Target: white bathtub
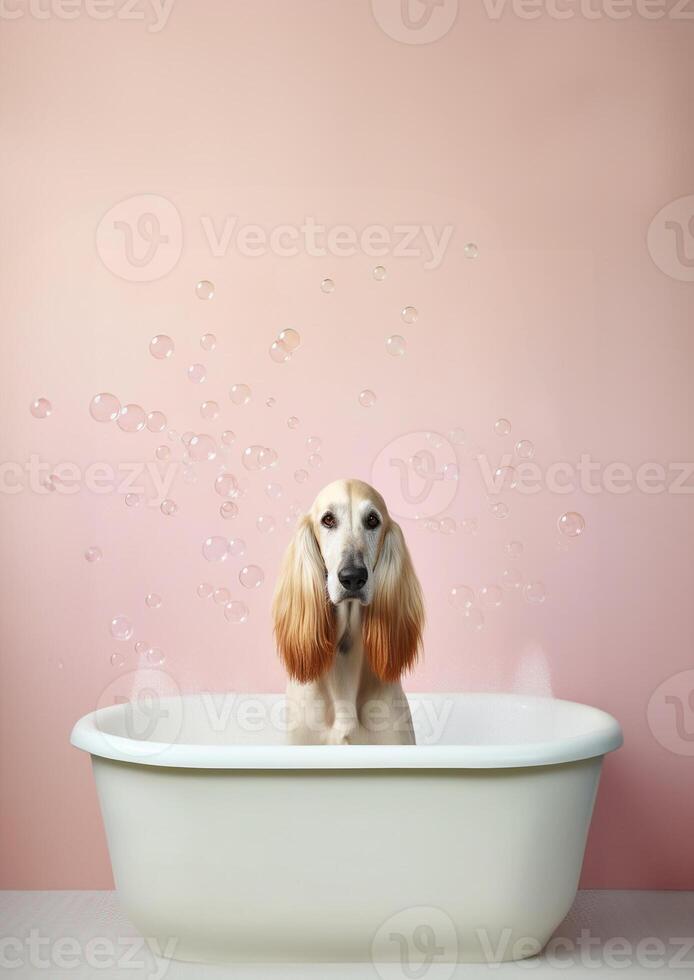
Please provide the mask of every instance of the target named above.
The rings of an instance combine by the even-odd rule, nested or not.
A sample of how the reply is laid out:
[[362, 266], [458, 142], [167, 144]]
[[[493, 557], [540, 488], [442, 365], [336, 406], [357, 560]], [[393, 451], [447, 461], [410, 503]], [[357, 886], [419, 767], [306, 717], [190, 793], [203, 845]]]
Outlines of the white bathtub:
[[275, 695], [199, 695], [114, 705], [86, 716], [75, 725], [71, 743], [91, 753], [117, 890], [123, 907], [144, 936], [155, 938], [174, 958], [198, 961], [391, 961], [405, 963], [518, 959], [538, 952], [567, 913], [575, 895], [604, 753], [620, 747], [622, 739], [619, 723], [601, 710], [565, 701], [509, 694], [410, 695], [418, 742], [416, 746], [286, 746], [284, 699]]

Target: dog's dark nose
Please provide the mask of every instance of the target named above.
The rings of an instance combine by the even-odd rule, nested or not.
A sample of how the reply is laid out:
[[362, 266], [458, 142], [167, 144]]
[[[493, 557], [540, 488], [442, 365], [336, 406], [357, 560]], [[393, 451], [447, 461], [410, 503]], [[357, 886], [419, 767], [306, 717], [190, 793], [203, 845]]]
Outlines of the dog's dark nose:
[[338, 578], [340, 583], [347, 592], [354, 593], [358, 592], [365, 584], [368, 578], [368, 573], [365, 566], [351, 565], [341, 568], [338, 572]]

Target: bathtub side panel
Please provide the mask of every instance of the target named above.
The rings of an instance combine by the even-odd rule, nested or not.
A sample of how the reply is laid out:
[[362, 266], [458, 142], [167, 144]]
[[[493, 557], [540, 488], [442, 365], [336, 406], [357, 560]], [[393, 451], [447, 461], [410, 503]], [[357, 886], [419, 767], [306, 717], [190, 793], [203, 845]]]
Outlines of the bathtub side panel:
[[182, 770], [131, 765], [94, 758], [94, 767], [118, 893], [126, 911], [145, 936], [177, 940], [176, 957], [206, 961], [320, 961], [398, 959], [402, 956], [402, 922], [429, 926], [429, 920], [451, 924], [455, 940], [446, 939], [447, 957], [470, 961], [518, 956], [524, 938], [543, 945], [568, 910], [575, 895], [602, 759], [539, 768], [499, 770], [237, 771]]

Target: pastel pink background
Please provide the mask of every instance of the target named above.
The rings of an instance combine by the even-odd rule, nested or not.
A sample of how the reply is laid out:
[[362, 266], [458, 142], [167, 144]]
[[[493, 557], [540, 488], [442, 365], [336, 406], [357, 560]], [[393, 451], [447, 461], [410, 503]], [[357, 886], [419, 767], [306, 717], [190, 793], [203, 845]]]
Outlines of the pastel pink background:
[[[237, 433], [231, 454], [198, 468], [195, 486], [177, 476], [171, 494], [180, 511], [169, 519], [155, 506], [125, 507], [122, 493], [2, 493], [2, 745], [4, 888], [99, 888], [112, 882], [88, 758], [67, 744], [72, 723], [93, 708], [115, 676], [136, 669], [135, 638], [163, 648], [167, 671], [182, 687], [269, 691], [283, 687], [268, 620], [272, 586], [291, 528], [284, 522], [293, 503], [306, 508], [321, 485], [344, 474], [369, 479], [381, 449], [409, 434], [465, 428], [467, 441], [455, 447], [462, 477], [440, 516], [479, 520], [478, 534], [444, 534], [402, 521], [428, 601], [426, 652], [408, 690], [546, 690], [605, 708], [622, 721], [626, 746], [607, 760], [584, 868], [585, 887], [694, 888], [692, 756], [675, 728], [656, 739], [647, 720], [648, 701], [665, 681], [687, 701], [678, 675], [693, 664], [694, 516], [691, 494], [507, 492], [508, 520], [493, 517], [472, 452], [479, 446], [494, 463], [522, 437], [533, 441], [540, 466], [589, 454], [600, 463], [692, 460], [693, 286], [658, 270], [645, 246], [649, 222], [665, 203], [693, 191], [691, 23], [632, 19], [489, 18], [482, 4], [465, 4], [451, 30], [434, 44], [401, 44], [382, 31], [366, 1], [178, 2], [160, 33], [140, 21], [23, 18], [0, 23], [0, 84], [4, 130], [2, 197], [2, 459], [24, 463], [33, 452], [48, 462], [149, 461], [166, 437], [95, 423], [88, 402], [100, 390], [165, 413], [176, 432]], [[230, 214], [241, 224], [301, 224], [307, 215], [324, 225], [451, 224], [453, 240], [439, 269], [425, 269], [423, 257], [243, 257], [232, 243], [224, 256], [212, 256], [200, 220], [209, 215], [219, 227]], [[131, 282], [108, 271], [95, 245], [97, 227], [109, 208], [138, 194], [161, 195], [177, 208], [184, 228], [181, 259], [167, 275], [153, 282]], [[447, 600], [451, 586], [496, 584], [510, 563], [547, 587], [542, 606], [507, 591], [480, 633], [470, 629]], [[249, 482], [235, 521], [222, 521], [213, 481], [222, 461]], [[222, 608], [195, 595], [199, 581], [227, 587], [251, 609], [246, 625], [227, 623]], [[212, 566], [201, 555], [202, 540], [212, 533], [244, 538], [247, 556]], [[279, 462], [269, 473], [246, 473], [239, 454], [254, 442], [277, 450]], [[286, 365], [270, 361], [268, 345], [288, 325], [300, 330], [303, 345]], [[557, 518], [570, 509], [585, 515], [586, 534], [558, 551]], [[157, 332], [173, 336], [176, 355], [164, 363], [151, 358], [147, 344]], [[119, 644], [109, 636], [109, 620], [120, 612], [134, 621], [134, 641]], [[263, 566], [266, 582], [251, 595], [237, 575], [246, 560]], [[227, 397], [233, 382], [251, 385], [252, 402], [237, 408]], [[42, 395], [54, 404], [50, 419], [32, 419], [28, 403]], [[407, 338], [405, 357], [389, 358], [384, 340], [395, 332]], [[208, 381], [193, 386], [184, 371], [193, 360], [207, 365]], [[220, 420], [202, 421], [198, 406], [204, 398], [220, 401]], [[203, 277], [217, 284], [213, 301], [200, 302], [193, 287]], [[320, 470], [307, 466], [309, 435], [322, 441]], [[260, 514], [273, 515], [278, 527], [265, 537], [254, 524]], [[399, 310], [410, 303], [420, 311], [416, 325], [402, 324]], [[356, 396], [367, 387], [379, 397], [373, 409], [362, 409]], [[202, 352], [198, 338], [209, 330], [219, 339], [214, 353]], [[262, 489], [270, 479], [285, 488], [281, 501], [270, 500]], [[90, 544], [102, 547], [103, 561], [89, 565], [82, 556]], [[526, 546], [514, 564], [503, 549], [511, 539]], [[513, 423], [506, 439], [492, 431], [499, 416]], [[144, 606], [150, 590], [163, 596], [160, 610]], [[480, 247], [475, 261], [462, 254], [470, 240]], [[121, 672], [109, 663], [116, 650], [127, 660]], [[373, 281], [372, 267], [386, 265], [386, 281]], [[330, 296], [319, 289], [326, 275], [337, 283]], [[299, 486], [292, 474], [304, 466], [311, 478]], [[382, 487], [397, 511], [398, 486]]]

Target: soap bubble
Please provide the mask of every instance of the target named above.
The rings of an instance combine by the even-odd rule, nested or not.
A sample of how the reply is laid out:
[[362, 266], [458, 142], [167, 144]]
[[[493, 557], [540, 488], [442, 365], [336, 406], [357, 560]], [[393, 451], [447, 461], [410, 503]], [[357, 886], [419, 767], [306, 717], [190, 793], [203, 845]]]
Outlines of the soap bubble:
[[310, 477], [307, 471], [303, 469], [297, 469], [294, 474], [294, 478], [297, 483], [304, 483]]
[[256, 471], [261, 469], [260, 455], [263, 453], [264, 447], [256, 444], [245, 448], [242, 454], [242, 462], [245, 468], [251, 471]]
[[259, 532], [265, 534], [273, 532], [276, 526], [274, 518], [269, 515], [260, 515], [256, 521], [256, 526]]
[[451, 588], [449, 596], [449, 600], [455, 609], [463, 610], [473, 605], [474, 599], [474, 593], [472, 589], [465, 585], [457, 585]]
[[466, 258], [473, 259], [478, 256], [478, 246], [474, 243], [471, 242], [464, 245], [463, 252]]
[[508, 435], [511, 431], [511, 423], [508, 419], [500, 418], [494, 424], [494, 431], [496, 435], [500, 436], [504, 436]]
[[211, 281], [205, 280], [201, 280], [196, 284], [195, 291], [199, 299], [207, 301], [212, 299], [215, 294], [215, 286]]
[[238, 624], [244, 623], [248, 620], [249, 612], [248, 607], [241, 601], [235, 600], [227, 603], [224, 612], [225, 618], [230, 622]]
[[240, 496], [240, 486], [237, 479], [234, 474], [225, 472], [220, 474], [216, 479], [214, 484], [215, 490], [221, 497], [234, 498]]
[[144, 641], [140, 640], [135, 643], [134, 646], [135, 651], [139, 656], [144, 655], [149, 648], [149, 644]]
[[160, 509], [163, 515], [168, 516], [174, 516], [178, 510], [178, 506], [174, 500], [168, 498], [163, 500], [160, 506]]
[[258, 455], [258, 462], [262, 470], [273, 466], [277, 463], [278, 458], [277, 453], [274, 449], [267, 447], [263, 447]]
[[90, 546], [85, 550], [84, 556], [87, 562], [92, 563], [96, 562], [101, 560], [103, 556], [102, 550], [97, 546]]
[[461, 532], [471, 535], [477, 534], [479, 527], [479, 521], [475, 518], [466, 518], [461, 520], [459, 525]]
[[225, 501], [220, 506], [220, 515], [225, 519], [232, 519], [238, 516], [239, 511], [237, 505], [232, 501]]
[[163, 431], [168, 423], [166, 417], [161, 411], [152, 411], [146, 415], [146, 425], [148, 430], [154, 433], [159, 433]]
[[220, 409], [218, 402], [211, 400], [213, 401], [204, 401], [200, 407], [200, 413], [203, 418], [213, 420], [219, 417]]
[[155, 457], [160, 461], [165, 461], [169, 459], [171, 455], [171, 450], [169, 446], [165, 445], [161, 445], [156, 448], [155, 453]]
[[188, 447], [195, 435], [194, 431], [188, 430], [184, 432], [180, 438], [183, 444]]
[[443, 466], [442, 474], [445, 480], [457, 481], [459, 478], [459, 468], [457, 463], [448, 463]]
[[440, 522], [435, 519], [425, 519], [422, 523], [422, 527], [426, 530], [433, 532], [440, 532]]
[[111, 620], [110, 627], [111, 636], [120, 641], [127, 641], [133, 636], [134, 630], [133, 626], [130, 620], [123, 615], [117, 615]]
[[205, 539], [202, 548], [202, 554], [209, 562], [220, 562], [227, 559], [229, 552], [228, 539], [221, 536], [212, 536]]
[[528, 440], [519, 440], [515, 446], [515, 451], [518, 458], [523, 459], [529, 459], [533, 457], [535, 450], [534, 444]]
[[216, 346], [216, 338], [214, 334], [210, 333], [206, 333], [200, 337], [200, 345], [203, 350], [210, 352], [215, 350]]
[[126, 506], [130, 507], [134, 507], [139, 505], [142, 500], [142, 495], [135, 493], [127, 493], [124, 499]]
[[181, 438], [179, 434], [176, 430], [170, 429], [167, 433], [167, 437], [170, 441], [174, 442], [181, 441]]
[[146, 653], [146, 661], [152, 666], [160, 666], [164, 664], [165, 658], [162, 650], [157, 647], [150, 647]]
[[451, 443], [458, 445], [463, 444], [465, 441], [466, 436], [465, 431], [461, 428], [453, 428], [448, 434], [448, 438]]
[[277, 500], [281, 498], [283, 494], [283, 489], [281, 485], [277, 483], [268, 483], [266, 486], [265, 491], [267, 495], [270, 499]]
[[221, 441], [223, 445], [228, 447], [234, 444], [236, 437], [234, 432], [230, 430], [226, 430], [222, 432]]
[[54, 492], [57, 488], [57, 482], [59, 482], [55, 475], [49, 475], [40, 483], [46, 490], [50, 492]]
[[251, 400], [251, 390], [249, 386], [245, 384], [234, 384], [230, 390], [230, 397], [232, 402], [237, 405], [245, 405]]
[[375, 403], [377, 399], [376, 395], [372, 390], [365, 389], [360, 392], [358, 400], [360, 405], [363, 407], [368, 408], [372, 407]]
[[396, 357], [404, 355], [407, 346], [404, 338], [399, 335], [391, 335], [386, 342], [386, 351], [392, 356]]
[[401, 312], [401, 316], [404, 322], [408, 324], [412, 324], [416, 323], [418, 316], [418, 311], [415, 307], [411, 306], [405, 306]]
[[290, 429], [294, 429], [298, 427], [299, 423], [299, 419], [294, 416], [290, 416], [287, 421], [287, 425]]
[[246, 548], [245, 540], [240, 539], [229, 539], [228, 544], [228, 552], [234, 557], [241, 557], [245, 554]]
[[448, 535], [455, 533], [456, 529], [456, 523], [454, 519], [450, 517], [445, 517], [440, 520], [439, 525], [439, 530], [443, 533]]
[[516, 540], [508, 542], [504, 549], [508, 555], [513, 558], [518, 558], [522, 555], [524, 548], [523, 543]]
[[312, 453], [308, 458], [308, 462], [310, 466], [314, 468], [318, 468], [322, 465], [323, 459], [321, 455], [317, 453]]
[[268, 408], [273, 408], [276, 403], [276, 399], [272, 396], [271, 396], [267, 398], [265, 403]]
[[198, 585], [196, 590], [197, 594], [200, 598], [209, 598], [213, 593], [213, 586], [209, 583], [203, 582]]
[[258, 565], [249, 565], [243, 567], [239, 573], [239, 580], [243, 586], [249, 589], [253, 589], [261, 586], [264, 580], [264, 572]]
[[466, 626], [476, 631], [481, 631], [484, 627], [484, 617], [482, 612], [474, 606], [469, 606], [463, 610], [463, 619]]
[[111, 665], [117, 668], [124, 666], [125, 662], [125, 657], [120, 653], [113, 653], [110, 658]]
[[230, 598], [230, 593], [228, 589], [223, 587], [221, 587], [214, 590], [213, 596], [213, 600], [216, 604], [220, 604], [225, 605], [229, 602]]
[[535, 581], [527, 584], [526, 585], [523, 590], [526, 600], [532, 603], [538, 604], [545, 601], [546, 595], [544, 584], [540, 582]]
[[514, 489], [517, 485], [517, 471], [513, 466], [505, 465], [496, 469], [494, 475], [496, 488], [500, 491]]
[[576, 537], [582, 534], [585, 528], [585, 521], [581, 514], [574, 512], [567, 512], [560, 517], [558, 521], [558, 527], [561, 532], [568, 537]]
[[89, 407], [89, 412], [93, 419], [99, 422], [110, 422], [117, 419], [121, 409], [120, 401], [113, 395], [109, 393], [101, 393], [94, 396], [91, 401]]
[[502, 585], [507, 589], [517, 590], [521, 588], [523, 580], [522, 572], [515, 568], [510, 568], [503, 571], [502, 576]]
[[311, 452], [319, 452], [322, 446], [321, 440], [315, 436], [309, 436], [306, 440], [306, 448]]
[[488, 585], [481, 588], [479, 592], [480, 603], [485, 607], [492, 608], [501, 605], [503, 597], [502, 589], [496, 585]]
[[188, 449], [192, 460], [196, 462], [207, 461], [211, 461], [215, 459], [217, 450], [216, 444], [213, 438], [207, 434], [199, 434], [193, 436], [188, 444]]
[[170, 336], [164, 335], [157, 335], [150, 341], [149, 349], [152, 356], [157, 359], [166, 359], [171, 357], [174, 352], [174, 343]]
[[198, 384], [205, 381], [207, 375], [205, 366], [200, 363], [192, 363], [187, 369], [187, 378], [193, 383]]
[[334, 292], [335, 288], [335, 284], [333, 280], [329, 278], [324, 278], [321, 283], [321, 290], [325, 293], [330, 293]]
[[146, 421], [146, 416], [142, 407], [136, 404], [127, 404], [121, 410], [117, 420], [117, 424], [122, 431], [129, 433], [133, 433], [143, 429]]
[[292, 355], [291, 350], [287, 347], [285, 343], [280, 340], [274, 340], [269, 349], [270, 359], [277, 363], [282, 363], [290, 360]]
[[289, 351], [293, 351], [300, 346], [301, 340], [300, 334], [292, 328], [288, 328], [281, 331], [278, 338], [279, 341], [284, 344]]
[[162, 600], [161, 596], [155, 593], [149, 593], [145, 598], [145, 604], [150, 608], [159, 608], [162, 604]]
[[492, 504], [491, 511], [494, 517], [498, 519], [506, 519], [509, 515], [509, 508], [504, 502], [499, 501]]
[[31, 402], [30, 407], [30, 412], [33, 417], [39, 419], [44, 419], [49, 417], [52, 413], [52, 405], [46, 398], [40, 397]]
[[379, 265], [373, 268], [373, 278], [377, 281], [382, 281], [386, 278], [387, 272], [386, 267]]

